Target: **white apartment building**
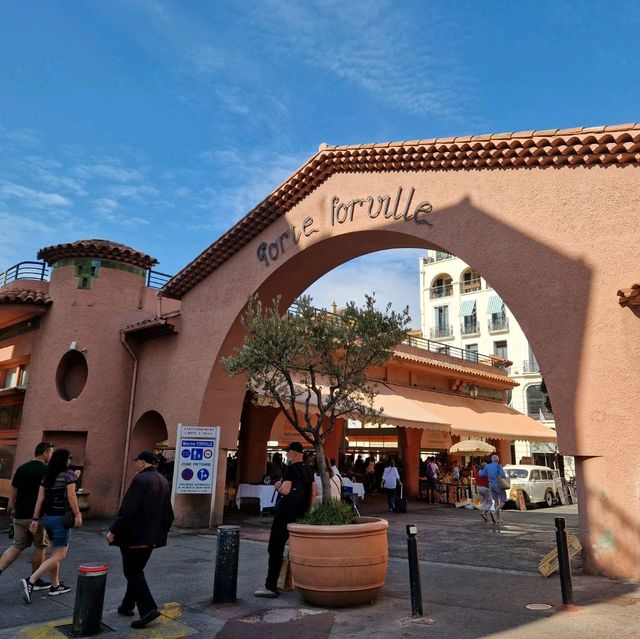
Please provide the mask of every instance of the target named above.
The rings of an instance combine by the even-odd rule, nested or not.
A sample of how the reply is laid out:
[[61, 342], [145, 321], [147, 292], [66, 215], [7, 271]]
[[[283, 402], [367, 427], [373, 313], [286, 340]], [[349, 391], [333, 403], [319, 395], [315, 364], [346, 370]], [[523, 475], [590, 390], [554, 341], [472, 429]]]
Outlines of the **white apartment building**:
[[[510, 392], [509, 403], [511, 407], [543, 423], [550, 428], [555, 428], [554, 417], [544, 406], [545, 396], [540, 390], [542, 378], [538, 363], [523, 331], [513, 315], [500, 296], [482, 276], [460, 259], [447, 253], [428, 249], [426, 257], [420, 259], [420, 287], [421, 329], [423, 337], [448, 345], [456, 346], [465, 350], [470, 361], [474, 361], [478, 354], [493, 355], [512, 362], [508, 370], [509, 376], [520, 384]], [[553, 466], [554, 454], [557, 448], [556, 444], [533, 443], [517, 441], [512, 450], [515, 464], [523, 458], [531, 458], [533, 463]], [[573, 476], [572, 458], [565, 458], [565, 475]]]

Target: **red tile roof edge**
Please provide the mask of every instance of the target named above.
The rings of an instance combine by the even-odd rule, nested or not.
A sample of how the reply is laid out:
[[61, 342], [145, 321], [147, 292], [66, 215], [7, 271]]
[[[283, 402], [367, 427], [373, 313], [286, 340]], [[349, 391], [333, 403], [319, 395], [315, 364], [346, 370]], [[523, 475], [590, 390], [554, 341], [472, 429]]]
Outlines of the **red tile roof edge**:
[[283, 215], [334, 174], [373, 171], [394, 171], [481, 170], [503, 168], [516, 168], [609, 165], [640, 165], [640, 123], [620, 125], [516, 132], [346, 146], [330, 146], [322, 144], [318, 152], [244, 217], [174, 276], [161, 290], [161, 295], [179, 299], [231, 256], [255, 237], [274, 220]]
[[75, 257], [98, 258], [113, 260], [146, 269], [150, 268], [158, 263], [157, 259], [125, 245], [107, 240], [94, 239], [76, 241], [71, 243], [64, 243], [43, 248], [38, 251], [37, 258], [46, 260], [49, 266], [62, 259]]
[[52, 300], [47, 293], [39, 290], [24, 288], [14, 288], [0, 292], [0, 304], [9, 304], [18, 303], [40, 305], [48, 305], [52, 303]]

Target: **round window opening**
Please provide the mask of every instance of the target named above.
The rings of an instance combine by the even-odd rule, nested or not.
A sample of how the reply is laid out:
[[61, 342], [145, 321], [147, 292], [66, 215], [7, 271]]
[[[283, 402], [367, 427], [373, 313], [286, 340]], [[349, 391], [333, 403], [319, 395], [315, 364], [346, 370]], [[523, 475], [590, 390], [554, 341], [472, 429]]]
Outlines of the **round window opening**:
[[84, 388], [87, 380], [88, 372], [88, 368], [86, 360], [83, 354], [74, 350], [66, 353], [62, 358], [58, 366], [56, 377], [57, 390], [61, 398], [66, 401], [70, 401], [78, 397]]

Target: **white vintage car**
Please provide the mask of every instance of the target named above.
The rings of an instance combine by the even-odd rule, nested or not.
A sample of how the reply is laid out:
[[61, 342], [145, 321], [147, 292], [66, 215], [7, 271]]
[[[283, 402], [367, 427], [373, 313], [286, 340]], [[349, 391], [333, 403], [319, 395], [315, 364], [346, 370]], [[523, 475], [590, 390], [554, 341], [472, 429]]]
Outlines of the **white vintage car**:
[[517, 500], [517, 489], [523, 490], [526, 503], [545, 503], [550, 506], [560, 502], [560, 494], [562, 490], [562, 481], [558, 471], [545, 466], [527, 465], [504, 465], [505, 477], [510, 481], [510, 489], [507, 495], [509, 499]]

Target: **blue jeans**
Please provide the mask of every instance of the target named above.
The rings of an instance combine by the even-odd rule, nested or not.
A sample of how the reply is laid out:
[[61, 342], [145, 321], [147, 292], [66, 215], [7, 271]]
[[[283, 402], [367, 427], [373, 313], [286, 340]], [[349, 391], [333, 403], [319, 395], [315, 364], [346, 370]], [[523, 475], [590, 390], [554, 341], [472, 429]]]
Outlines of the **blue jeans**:
[[46, 531], [48, 536], [51, 541], [54, 548], [66, 547], [69, 545], [70, 535], [70, 529], [65, 528], [62, 523], [63, 519], [63, 515], [44, 515], [42, 524]]

